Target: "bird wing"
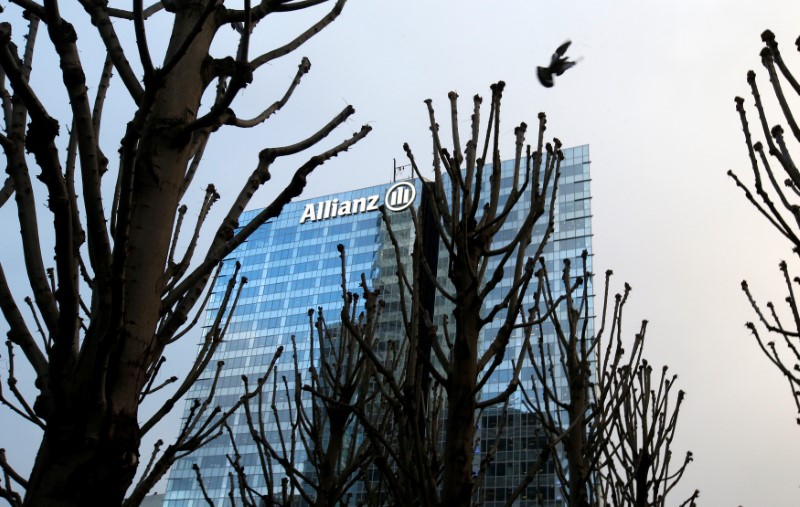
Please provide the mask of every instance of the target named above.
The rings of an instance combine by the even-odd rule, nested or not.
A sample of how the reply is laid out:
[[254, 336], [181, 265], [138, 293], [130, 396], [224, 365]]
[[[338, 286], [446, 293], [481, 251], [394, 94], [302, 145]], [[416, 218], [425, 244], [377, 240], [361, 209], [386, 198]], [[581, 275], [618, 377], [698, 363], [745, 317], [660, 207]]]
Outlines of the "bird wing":
[[554, 58], [558, 58], [563, 57], [569, 47], [572, 41], [568, 40], [561, 45], [557, 48], [554, 54]]

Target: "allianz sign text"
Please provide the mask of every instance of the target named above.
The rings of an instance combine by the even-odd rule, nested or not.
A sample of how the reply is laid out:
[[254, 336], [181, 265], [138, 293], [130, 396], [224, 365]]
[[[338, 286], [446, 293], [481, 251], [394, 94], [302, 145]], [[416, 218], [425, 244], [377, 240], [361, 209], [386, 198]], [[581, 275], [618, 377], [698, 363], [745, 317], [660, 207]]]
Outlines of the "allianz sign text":
[[379, 195], [372, 195], [367, 197], [355, 199], [351, 201], [343, 201], [341, 202], [337, 199], [328, 200], [316, 203], [306, 204], [304, 211], [300, 219], [300, 223], [303, 224], [308, 220], [315, 221], [365, 212], [378, 210], [378, 205]]
[[[315, 203], [306, 204], [299, 223], [302, 224], [309, 220], [313, 222], [337, 217], [351, 215], [378, 210], [380, 196], [377, 194], [350, 200], [341, 201], [335, 198]], [[387, 189], [385, 202], [386, 208], [395, 212], [404, 210], [413, 204], [416, 194], [416, 190], [413, 184], [409, 182], [400, 182]]]

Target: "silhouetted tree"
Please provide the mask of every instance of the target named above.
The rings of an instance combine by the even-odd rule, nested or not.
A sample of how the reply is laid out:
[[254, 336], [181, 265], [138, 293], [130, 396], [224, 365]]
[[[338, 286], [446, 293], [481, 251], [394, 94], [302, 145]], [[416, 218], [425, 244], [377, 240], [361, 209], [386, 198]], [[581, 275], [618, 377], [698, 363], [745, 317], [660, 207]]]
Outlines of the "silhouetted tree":
[[[481, 97], [474, 96], [470, 130], [466, 145], [462, 145], [458, 124], [457, 94], [449, 94], [453, 151], [444, 148], [431, 101], [427, 100], [433, 143], [434, 181], [426, 195], [435, 231], [448, 256], [438, 278], [436, 268], [430, 266], [422, 251], [423, 224], [418, 214], [412, 214], [417, 238], [410, 266], [400, 262], [400, 287], [411, 307], [403, 322], [409, 339], [409, 353], [400, 380], [391, 372], [382, 372], [384, 381], [402, 402], [397, 412], [399, 452], [391, 466], [406, 486], [395, 492], [401, 500], [413, 500], [422, 505], [470, 505], [476, 492], [476, 475], [473, 471], [479, 412], [504, 405], [520, 384], [520, 373], [529, 343], [526, 339], [516, 352], [515, 367], [507, 389], [490, 398], [481, 398], [481, 391], [504, 360], [531, 285], [535, 286], [534, 268], [553, 232], [556, 193], [561, 160], [560, 141], [544, 145], [545, 117], [540, 114], [536, 148], [525, 147], [526, 124], [515, 128], [516, 147], [509, 194], [501, 200], [500, 110], [504, 82], [493, 85], [488, 121], [481, 133]], [[452, 306], [452, 321], [432, 315], [422, 304], [421, 279], [433, 285], [437, 298], [445, 298]], [[426, 418], [430, 397], [444, 400], [443, 425], [417, 423]], [[510, 240], [500, 241], [496, 236], [512, 213], [522, 209], [519, 228]], [[496, 335], [481, 339], [483, 329], [496, 320], [500, 325]], [[544, 224], [542, 239], [530, 249], [535, 224]], [[422, 176], [409, 146], [405, 147], [415, 173]], [[495, 291], [507, 271], [510, 287]], [[499, 293], [502, 302], [490, 305], [486, 299]], [[417, 442], [428, 442], [428, 446], [413, 445]], [[383, 216], [390, 230], [388, 215]]]
[[[747, 77], [758, 118], [761, 140], [754, 143], [742, 97], [736, 97], [735, 102], [742, 126], [754, 182], [747, 186], [732, 170], [728, 172], [747, 199], [792, 246], [793, 255], [800, 256], [800, 172], [792, 155], [800, 141], [800, 128], [789, 105], [793, 96], [800, 95], [800, 85], [784, 61], [773, 33], [767, 29], [761, 37], [765, 45], [760, 54], [762, 63], [768, 74], [774, 96], [778, 103], [782, 118], [792, 135], [788, 139], [781, 123], [770, 127], [773, 121], [758, 88], [755, 72], [749, 70]], [[781, 260], [779, 268], [786, 287], [785, 307], [777, 306], [770, 301], [763, 305], [758, 303], [746, 281], [742, 281], [742, 288], [757, 316], [759, 325], [749, 321], [746, 326], [753, 333], [760, 348], [770, 361], [786, 378], [797, 408], [800, 413], [800, 316], [796, 294], [800, 278], [791, 276], [787, 263]], [[762, 336], [759, 327], [776, 337], [778, 341]]]
[[[206, 253], [195, 257], [200, 230], [213, 203], [220, 197], [209, 185], [193, 234], [187, 241], [179, 237], [187, 208], [180, 204], [190, 187], [212, 133], [222, 128], [255, 128], [284, 106], [311, 66], [304, 57], [283, 96], [251, 118], [234, 110], [235, 99], [263, 66], [294, 51], [340, 16], [346, 0], [336, 0], [320, 19], [285, 44], [259, 54], [250, 54], [257, 24], [269, 16], [286, 16], [327, 2], [317, 0], [245, 0], [238, 10], [215, 0], [169, 0], [146, 6], [135, 0], [131, 12], [110, 7], [106, 1], [80, 0], [84, 13], [72, 8], [65, 14], [56, 0], [12, 0], [14, 21], [0, 24], [0, 94], [5, 132], [0, 135], [8, 176], [0, 194], [0, 204], [15, 204], [21, 233], [19, 245], [30, 287], [11, 287], [0, 265], [0, 308], [9, 327], [9, 361], [19, 349], [35, 373], [36, 402], [24, 399], [12, 366], [7, 383], [12, 395], [1, 398], [15, 413], [43, 429], [43, 437], [30, 478], [23, 478], [0, 456], [3, 471], [0, 495], [14, 505], [120, 505], [138, 469], [140, 443], [200, 375], [224, 335], [226, 305], [204, 338], [199, 357], [183, 379], [158, 380], [165, 349], [194, 326], [207, 298], [203, 296], [221, 260], [301, 192], [311, 171], [362, 139], [371, 129], [367, 126], [329, 149], [321, 149], [298, 167], [289, 185], [247, 226], [237, 230], [238, 219], [255, 191], [270, 179], [270, 167], [278, 158], [309, 151], [355, 112], [350, 105], [311, 135], [289, 146], [265, 148], [253, 156], [253, 170], [216, 230]], [[175, 459], [215, 437], [225, 416], [210, 399], [199, 401], [176, 442], [151, 462], [140, 488], [135, 489], [129, 503], [135, 504]], [[58, 57], [60, 78], [43, 81], [43, 87], [60, 87], [69, 100], [70, 117], [63, 126], [50, 113], [30, 77], [35, 43], [41, 26]], [[106, 52], [105, 61], [84, 61], [70, 16], [86, 16], [96, 28]], [[109, 116], [105, 99], [114, 71], [135, 108], [130, 118]], [[147, 38], [148, 21], [155, 16], [169, 17], [172, 21], [164, 54], [153, 54]], [[108, 122], [126, 122], [116, 162], [108, 159], [101, 148], [100, 135]], [[235, 54], [218, 59], [208, 52], [221, 30], [233, 26], [240, 34]], [[174, 382], [174, 394], [152, 415], [139, 414], [140, 403], [150, 394]], [[31, 176], [31, 164], [38, 166], [49, 213], [42, 221]], [[102, 70], [95, 97], [89, 97], [85, 68], [89, 64]], [[54, 267], [49, 267], [39, 236], [51, 234], [55, 245]], [[135, 44], [118, 36], [122, 23], [130, 23], [136, 36]], [[216, 82], [211, 105], [201, 108], [201, 99]], [[112, 178], [113, 201], [104, 197], [104, 179]], [[26, 292], [34, 297], [24, 300], [31, 313], [26, 319], [21, 301]], [[14, 41], [25, 41], [20, 50]]]
[[[638, 406], [646, 400], [636, 393], [632, 379], [620, 373], [640, 368], [644, 326], [626, 356], [622, 336], [622, 302], [619, 296], [609, 323], [609, 337], [605, 337], [608, 278], [603, 299], [602, 329], [593, 334], [594, 308], [585, 250], [581, 276], [571, 277], [569, 260], [565, 260], [561, 288], [552, 287], [543, 252], [553, 236], [562, 156], [559, 140], [544, 144], [545, 116], [540, 114], [535, 149], [525, 145], [526, 124], [517, 127], [513, 171], [502, 173], [499, 146], [500, 105], [504, 82], [493, 85], [489, 118], [481, 140], [480, 97], [474, 98], [470, 137], [462, 149], [455, 92], [450, 94], [452, 152], [443, 147], [431, 101], [427, 101], [434, 149], [434, 180], [428, 198], [439, 240], [449, 254], [437, 275], [417, 246], [411, 261], [399, 275], [412, 303], [423, 278], [435, 286], [437, 297], [450, 300], [453, 322], [444, 319], [438, 327], [424, 305], [414, 303], [405, 327], [412, 336], [402, 387], [404, 406], [424, 414], [427, 393], [444, 402], [446, 420], [438, 438], [445, 443], [438, 456], [434, 445], [395, 466], [399, 475], [415, 466], [441, 474], [440, 482], [430, 482], [424, 505], [469, 505], [483, 500], [477, 493], [505, 430], [501, 422], [493, 441], [479, 443], [487, 449], [475, 474], [476, 431], [482, 413], [493, 410], [508, 414], [513, 394], [521, 390], [523, 411], [537, 415], [546, 436], [537, 460], [529, 465], [524, 478], [506, 495], [506, 506], [518, 501], [528, 484], [552, 462], [568, 506], [594, 505], [602, 498], [595, 493], [608, 460], [602, 459], [620, 444], [612, 430], [624, 414], [619, 408], [625, 404]], [[517, 354], [511, 357], [512, 375], [505, 388], [492, 397], [481, 392], [512, 350]], [[510, 239], [501, 239], [498, 233], [514, 213], [520, 224]], [[407, 415], [401, 428], [415, 438], [427, 437], [429, 442], [437, 442], [435, 435], [415, 434], [414, 418]], [[501, 178], [513, 179], [508, 196], [501, 195]], [[421, 219], [413, 215], [417, 239], [424, 234]], [[655, 449], [659, 459], [670, 452], [668, 443]], [[405, 148], [417, 176], [421, 175], [410, 149]], [[505, 273], [512, 273], [510, 287], [499, 285]], [[488, 298], [499, 295], [499, 303], [489, 305]], [[534, 372], [528, 380], [521, 375], [529, 369]], [[417, 379], [430, 377], [430, 387]], [[534, 237], [534, 225], [543, 233]]]
[[[650, 384], [651, 367], [642, 356], [647, 321], [643, 321], [627, 350], [623, 329], [623, 313], [631, 288], [626, 283], [623, 294], [615, 294], [613, 307], [609, 313], [611, 270], [606, 272], [597, 332], [589, 323], [595, 318], [591, 286], [593, 275], [588, 269], [587, 254], [584, 250], [581, 260], [580, 277], [571, 275], [571, 262], [565, 259], [561, 279], [563, 297], [556, 299], [548, 276], [542, 276], [541, 304], [531, 307], [528, 321], [535, 324], [525, 330], [537, 339], [530, 339], [529, 360], [535, 372], [530, 389], [523, 389], [525, 407], [536, 414], [552, 442], [559, 442], [563, 459], [554, 459], [554, 468], [563, 497], [570, 506], [598, 505], [607, 502], [611, 505], [663, 505], [667, 494], [680, 479], [692, 458], [690, 451], [679, 466], [670, 470], [672, 441], [677, 427], [678, 411], [684, 395], [681, 390], [674, 408], [669, 401], [669, 392], [675, 380], [665, 380], [662, 374], [660, 390], [653, 390]], [[555, 334], [555, 342], [546, 342], [544, 327], [549, 322]], [[684, 504], [691, 503], [700, 493], [696, 491]], [[558, 380], [555, 371], [560, 371], [566, 388]]]
[[[598, 483], [601, 494], [610, 505], [638, 507], [664, 507], [669, 493], [681, 479], [688, 465], [692, 460], [692, 452], [687, 452], [683, 460], [673, 464], [671, 447], [677, 428], [679, 412], [685, 393], [679, 390], [675, 399], [670, 396], [677, 376], [667, 377], [668, 367], [662, 367], [657, 383], [653, 383], [653, 368], [644, 360], [638, 364], [637, 369], [621, 368], [616, 373], [621, 377], [618, 382], [634, 381], [629, 396], [618, 405], [610, 418], [613, 422], [611, 428], [613, 445], [604, 447]], [[699, 494], [697, 490], [680, 505], [694, 505]]]

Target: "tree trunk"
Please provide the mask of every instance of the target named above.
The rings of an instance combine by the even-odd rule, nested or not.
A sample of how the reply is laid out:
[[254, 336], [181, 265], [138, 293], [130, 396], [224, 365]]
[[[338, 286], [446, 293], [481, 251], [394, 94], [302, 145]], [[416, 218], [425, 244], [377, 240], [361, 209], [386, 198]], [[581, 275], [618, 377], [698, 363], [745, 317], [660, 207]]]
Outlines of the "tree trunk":
[[[47, 419], [47, 428], [33, 468], [24, 504], [32, 506], [65, 507], [120, 505], [137, 469], [139, 458], [140, 429], [138, 422], [138, 402], [149, 364], [158, 357], [154, 331], [161, 316], [161, 301], [172, 230], [163, 223], [174, 223], [179, 197], [190, 155], [190, 144], [183, 131], [196, 118], [205, 85], [202, 70], [215, 29], [212, 15], [158, 91], [136, 147], [132, 195], [137, 196], [130, 203], [130, 225], [123, 240], [118, 233], [114, 260], [109, 315], [98, 315], [105, 320], [104, 330], [94, 329], [99, 335], [85, 341], [83, 345], [98, 348], [93, 354], [82, 354], [95, 362], [83, 378], [52, 378], [51, 383], [70, 382], [65, 399], [56, 399], [53, 412]], [[168, 61], [187, 36], [201, 14], [198, 6], [190, 6], [177, 12], [167, 56]]]
[[[456, 321], [456, 333], [454, 347], [454, 358], [447, 388], [447, 412], [444, 475], [442, 505], [449, 506], [471, 506], [473, 483], [472, 465], [474, 449], [477, 372], [477, 347], [480, 329], [481, 300], [477, 291], [478, 285], [470, 275], [477, 271], [470, 264], [466, 255], [460, 256], [453, 261], [458, 266], [454, 271], [453, 281], [456, 288], [457, 300], [454, 316]], [[471, 259], [479, 259], [478, 252], [472, 252]]]
[[635, 507], [648, 507], [648, 477], [652, 464], [652, 460], [646, 447], [644, 446], [634, 473], [634, 477], [636, 485], [636, 492]]
[[327, 507], [340, 504], [342, 493], [339, 474], [339, 464], [342, 457], [344, 437], [345, 437], [347, 416], [343, 411], [330, 405], [326, 408], [329, 412], [329, 439], [327, 447], [324, 451], [318, 472], [319, 490], [318, 488], [314, 507]]
[[583, 421], [571, 430], [564, 439], [565, 451], [568, 463], [569, 503], [570, 507], [589, 507], [588, 493], [590, 466], [588, 462], [589, 458], [587, 451], [587, 427], [584, 421], [588, 407], [588, 380], [585, 373], [585, 361], [579, 354], [579, 341], [574, 333], [575, 325], [571, 325], [569, 342], [567, 354], [567, 365], [570, 396], [569, 407], [570, 424], [579, 419]]
[[108, 416], [104, 418], [100, 435], [91, 435], [89, 428], [95, 424], [87, 416], [77, 421], [62, 417], [60, 422], [54, 422], [47, 428], [33, 468], [24, 505], [55, 507], [102, 505], [112, 506], [120, 504], [128, 487], [133, 479], [138, 462], [139, 428], [135, 419], [121, 417], [113, 418]]

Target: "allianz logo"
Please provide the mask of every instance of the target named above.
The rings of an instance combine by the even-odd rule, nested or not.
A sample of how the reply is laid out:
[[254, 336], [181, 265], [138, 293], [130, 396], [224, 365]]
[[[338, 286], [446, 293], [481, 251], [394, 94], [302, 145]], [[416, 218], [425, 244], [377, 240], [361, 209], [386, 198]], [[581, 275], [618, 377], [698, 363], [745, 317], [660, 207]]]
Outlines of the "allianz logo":
[[[356, 199], [340, 201], [336, 198], [318, 202], [306, 204], [300, 219], [300, 225], [308, 221], [313, 222], [343, 216], [352, 215], [379, 210], [380, 195], [376, 194]], [[384, 204], [387, 209], [393, 212], [403, 211], [412, 205], [416, 196], [416, 190], [414, 184], [410, 182], [399, 182], [387, 189], [384, 200]]]

